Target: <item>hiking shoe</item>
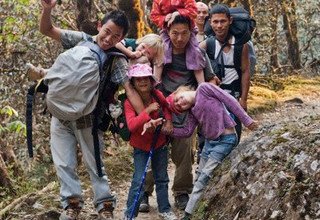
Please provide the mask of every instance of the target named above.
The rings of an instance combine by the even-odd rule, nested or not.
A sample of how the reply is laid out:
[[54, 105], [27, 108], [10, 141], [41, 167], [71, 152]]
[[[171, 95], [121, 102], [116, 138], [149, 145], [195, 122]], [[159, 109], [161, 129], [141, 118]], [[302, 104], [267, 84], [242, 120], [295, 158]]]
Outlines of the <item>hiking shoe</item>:
[[139, 208], [139, 212], [143, 212], [146, 213], [150, 211], [149, 198], [149, 197], [145, 192], [143, 196], [142, 197], [142, 198]]
[[59, 218], [59, 220], [76, 220], [79, 214], [81, 209], [80, 204], [79, 198], [72, 198], [68, 199], [69, 204], [66, 209], [62, 212]]
[[191, 220], [191, 214], [190, 214], [186, 212], [185, 213], [185, 214], [183, 218], [180, 219], [182, 220]]
[[187, 204], [189, 200], [189, 195], [187, 194], [179, 194], [181, 195], [177, 195], [175, 198], [175, 205], [178, 209], [183, 210], [185, 209]]
[[104, 207], [99, 211], [99, 218], [97, 219], [102, 220], [108, 220], [113, 219], [113, 209], [114, 211], [113, 202], [111, 201], [109, 201], [104, 203]]
[[30, 63], [26, 63], [26, 68], [27, 74], [30, 80], [37, 80], [43, 78], [45, 74], [45, 70], [44, 69], [40, 67], [36, 67]]
[[168, 212], [164, 212], [159, 214], [159, 216], [162, 218], [160, 219], [167, 220], [178, 220], [177, 216], [173, 213], [175, 212], [169, 211]]

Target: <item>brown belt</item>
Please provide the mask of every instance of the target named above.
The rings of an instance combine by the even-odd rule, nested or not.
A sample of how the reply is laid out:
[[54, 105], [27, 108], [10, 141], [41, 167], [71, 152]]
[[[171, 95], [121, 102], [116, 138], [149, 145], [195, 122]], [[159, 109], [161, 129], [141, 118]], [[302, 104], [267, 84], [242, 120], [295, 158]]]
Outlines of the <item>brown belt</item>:
[[[90, 127], [92, 127], [93, 123], [93, 116], [92, 114], [88, 114], [88, 115], [83, 116], [76, 120], [76, 125], [77, 129], [84, 129]], [[69, 125], [71, 121], [65, 120], [63, 120], [59, 119], [60, 123], [64, 125], [65, 126], [69, 126]]]

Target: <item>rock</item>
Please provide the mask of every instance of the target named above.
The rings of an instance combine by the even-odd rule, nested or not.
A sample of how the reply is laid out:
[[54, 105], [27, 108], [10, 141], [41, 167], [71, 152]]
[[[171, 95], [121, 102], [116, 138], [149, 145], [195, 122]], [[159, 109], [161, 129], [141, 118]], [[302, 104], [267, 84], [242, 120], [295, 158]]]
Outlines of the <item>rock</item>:
[[310, 166], [311, 170], [317, 172], [319, 172], [318, 168], [318, 166], [320, 170], [319, 163], [319, 162], [320, 161], [316, 160], [312, 162]]
[[38, 210], [44, 209], [44, 206], [38, 202], [35, 202], [32, 207], [35, 209], [40, 209]]
[[37, 220], [55, 220], [59, 219], [60, 215], [60, 213], [55, 210], [50, 210], [48, 211], [47, 211], [37, 216]]
[[281, 211], [277, 210], [275, 211], [273, 211], [270, 217], [271, 219], [275, 219], [276, 218], [280, 215]]
[[294, 156], [294, 167], [298, 167], [304, 164], [305, 164], [306, 160], [308, 160], [309, 156], [303, 151], [301, 151], [300, 154]]
[[300, 104], [305, 103], [299, 98], [295, 97], [295, 98], [284, 101], [286, 103], [296, 103]]

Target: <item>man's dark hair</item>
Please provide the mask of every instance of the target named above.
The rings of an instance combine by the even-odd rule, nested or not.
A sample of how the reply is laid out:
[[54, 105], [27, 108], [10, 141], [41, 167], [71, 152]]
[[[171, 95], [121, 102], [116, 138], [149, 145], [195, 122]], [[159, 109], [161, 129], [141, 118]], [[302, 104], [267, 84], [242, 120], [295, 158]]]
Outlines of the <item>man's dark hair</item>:
[[101, 25], [103, 25], [107, 23], [110, 19], [113, 22], [118, 26], [123, 28], [123, 35], [124, 37], [127, 33], [129, 29], [129, 22], [127, 17], [123, 11], [119, 10], [113, 10], [113, 11], [106, 13], [104, 17], [101, 22]]
[[191, 21], [188, 17], [180, 15], [177, 15], [171, 24], [171, 26], [175, 24], [187, 24], [190, 30], [191, 28]]
[[230, 14], [229, 7], [227, 5], [223, 4], [218, 4], [214, 5], [210, 10], [209, 13], [210, 17], [214, 14], [226, 14], [226, 15], [230, 20]]

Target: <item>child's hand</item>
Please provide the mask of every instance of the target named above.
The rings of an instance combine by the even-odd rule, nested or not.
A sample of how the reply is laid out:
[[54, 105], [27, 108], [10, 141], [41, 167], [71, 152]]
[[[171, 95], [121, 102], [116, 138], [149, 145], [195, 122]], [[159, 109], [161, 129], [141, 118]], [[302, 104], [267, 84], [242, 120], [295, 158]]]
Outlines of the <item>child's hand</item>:
[[173, 124], [171, 120], [166, 120], [164, 123], [164, 124], [162, 128], [162, 133], [166, 135], [171, 135], [173, 131]]
[[30, 80], [37, 80], [42, 78], [46, 75], [47, 71], [41, 67], [40, 66], [36, 67], [30, 63], [26, 63], [26, 68], [27, 76], [28, 76]]
[[176, 12], [173, 12], [170, 19], [167, 23], [167, 27], [170, 27], [176, 16], [180, 15], [178, 11], [174, 11]]
[[252, 131], [257, 129], [258, 127], [257, 121], [256, 123], [255, 121], [251, 123], [247, 128], [250, 130], [252, 130]]
[[141, 134], [141, 135], [145, 135], [143, 134], [147, 131], [153, 130], [159, 125], [163, 123], [164, 119], [163, 118], [159, 118], [157, 119], [152, 119], [148, 122], [144, 124], [142, 133]]
[[243, 109], [247, 112], [247, 100], [242, 99], [241, 97], [239, 100], [239, 103]]
[[139, 51], [135, 51], [131, 53], [130, 58], [132, 59], [136, 59], [141, 57], [142, 55], [143, 54]]
[[167, 22], [171, 19], [172, 13], [170, 13], [166, 15], [165, 18], [165, 22]]
[[213, 84], [219, 86], [221, 83], [220, 79], [216, 76], [213, 77], [215, 78], [213, 78], [208, 82]]
[[151, 112], [159, 110], [160, 107], [158, 103], [156, 102], [154, 102], [150, 104], [145, 110], [149, 115]]

